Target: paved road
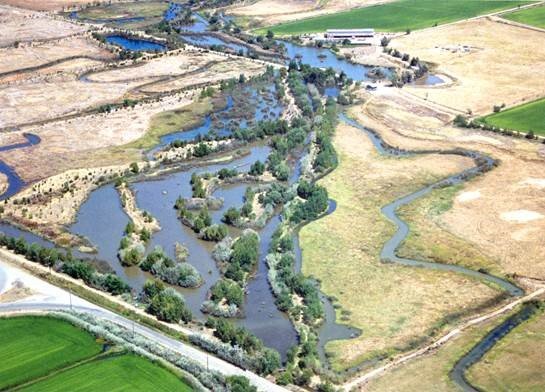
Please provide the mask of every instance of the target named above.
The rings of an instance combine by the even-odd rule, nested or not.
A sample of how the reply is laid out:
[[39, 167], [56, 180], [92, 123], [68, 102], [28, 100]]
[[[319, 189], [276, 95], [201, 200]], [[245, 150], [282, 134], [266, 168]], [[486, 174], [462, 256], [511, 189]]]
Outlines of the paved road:
[[[192, 359], [204, 366], [226, 375], [244, 375], [261, 391], [271, 391], [286, 392], [287, 390], [253, 373], [237, 367], [223, 360], [208, 354], [186, 343], [167, 336], [161, 333], [89, 302], [68, 292], [39, 279], [26, 272], [0, 261], [0, 277], [5, 276], [21, 281], [35, 292], [40, 293], [30, 298], [10, 303], [0, 304], [0, 313], [11, 312], [67, 310], [71, 309], [70, 300], [72, 304], [72, 310], [89, 313], [98, 318], [105, 319], [127, 328], [132, 329], [137, 333], [184, 356]], [[0, 292], [5, 291], [9, 287], [0, 287]]]

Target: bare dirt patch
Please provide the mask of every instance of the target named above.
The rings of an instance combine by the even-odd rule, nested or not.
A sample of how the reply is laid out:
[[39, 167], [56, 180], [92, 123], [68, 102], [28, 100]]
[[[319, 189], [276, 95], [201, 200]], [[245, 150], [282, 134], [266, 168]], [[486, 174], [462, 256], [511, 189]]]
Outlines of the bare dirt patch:
[[9, 46], [15, 43], [42, 40], [48, 40], [61, 38], [85, 32], [87, 28], [82, 26], [64, 21], [59, 19], [55, 19], [46, 14], [0, 5], [0, 47]]
[[407, 86], [407, 91], [433, 102], [465, 112], [469, 109], [478, 114], [492, 112], [493, 105], [500, 105], [504, 103], [509, 106], [536, 99], [545, 95], [545, 58], [542, 54], [542, 49], [545, 44], [545, 33], [497, 22], [490, 18], [482, 18], [473, 20], [415, 32], [395, 39], [391, 42], [391, 46], [424, 60], [437, 64], [437, 70], [457, 78], [457, 84], [440, 88], [425, 89]]
[[325, 14], [338, 12], [353, 8], [367, 6], [379, 3], [389, 2], [393, 0], [300, 0], [261, 0], [249, 5], [230, 9], [228, 13], [247, 18], [251, 18], [252, 23], [262, 25], [271, 25]]

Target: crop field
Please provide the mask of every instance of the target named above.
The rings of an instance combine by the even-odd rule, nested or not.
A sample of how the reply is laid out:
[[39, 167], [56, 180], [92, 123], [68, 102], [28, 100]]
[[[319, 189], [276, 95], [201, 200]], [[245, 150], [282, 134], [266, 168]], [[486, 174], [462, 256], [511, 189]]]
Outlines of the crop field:
[[459, 275], [382, 263], [378, 258], [382, 245], [393, 233], [393, 226], [381, 215], [380, 208], [391, 201], [430, 182], [454, 172], [458, 172], [471, 163], [467, 158], [434, 155], [400, 159], [378, 157], [367, 136], [360, 131], [340, 124], [334, 141], [340, 158], [339, 167], [321, 181], [337, 204], [337, 210], [332, 214], [305, 226], [300, 232], [300, 242], [303, 253], [303, 272], [320, 280], [322, 291], [338, 299], [337, 321], [360, 328], [364, 332], [359, 338], [329, 342], [325, 349], [332, 355], [332, 365], [335, 370], [343, 370], [372, 358], [388, 356], [407, 349], [413, 344], [430, 336], [433, 330], [448, 324], [449, 318], [462, 309], [469, 311], [496, 297], [497, 291], [476, 281]]
[[541, 309], [529, 320], [518, 326], [503, 339], [476, 364], [470, 368], [467, 374], [468, 378], [472, 384], [485, 391], [542, 391], [545, 387], [545, 364], [543, 360], [543, 353], [545, 349], [545, 315]]
[[275, 33], [281, 35], [292, 35], [319, 32], [334, 28], [373, 28], [379, 31], [392, 32], [399, 32], [409, 30], [416, 30], [465, 19], [484, 14], [491, 13], [515, 7], [520, 4], [526, 4], [530, 2], [515, 3], [509, 0], [492, 0], [482, 1], [466, 0], [446, 1], [424, 0], [400, 0], [395, 2], [367, 7], [285, 23], [269, 28]]
[[0, 318], [0, 390], [32, 379], [46, 375], [52, 371], [62, 368], [72, 363], [97, 355], [102, 349], [101, 345], [97, 344], [92, 336], [63, 321], [56, 319], [41, 317]]
[[61, 390], [80, 391], [114, 390], [119, 391], [174, 391], [187, 392], [193, 390], [180, 377], [159, 365], [138, 356], [120, 353], [112, 355], [98, 356], [102, 351], [102, 345], [98, 343], [92, 335], [62, 320], [46, 317], [23, 316], [19, 317], [0, 319], [0, 389], [21, 385], [23, 391], [57, 391]]
[[135, 355], [126, 354], [121, 356], [116, 356], [99, 359], [62, 372], [57, 375], [37, 382], [21, 390], [23, 391], [50, 392], [62, 390], [87, 392], [100, 391], [152, 391], [167, 392], [171, 391], [188, 392], [193, 390], [188, 385], [184, 383], [174, 374], [156, 364]]
[[492, 114], [483, 118], [483, 121], [491, 125], [502, 128], [527, 132], [531, 130], [536, 134], [545, 136], [545, 98], [537, 101], [532, 102], [508, 109], [501, 112]]
[[521, 23], [540, 28], [545, 28], [545, 6], [542, 5], [518, 11], [507, 13], [502, 15], [503, 18], [516, 22]]

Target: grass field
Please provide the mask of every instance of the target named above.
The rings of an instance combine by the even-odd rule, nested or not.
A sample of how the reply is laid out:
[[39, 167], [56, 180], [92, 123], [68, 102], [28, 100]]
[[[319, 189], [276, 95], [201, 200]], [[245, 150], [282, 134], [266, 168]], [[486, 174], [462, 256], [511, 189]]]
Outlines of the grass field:
[[545, 313], [539, 311], [531, 319], [518, 326], [504, 338], [476, 364], [470, 368], [467, 374], [469, 380], [481, 390], [490, 391], [516, 391], [520, 392], [545, 390], [545, 363], [542, 356], [545, 351]]
[[92, 335], [65, 321], [47, 317], [24, 316], [0, 319], [0, 391], [10, 387], [17, 386], [26, 391], [99, 391], [103, 390], [114, 391], [174, 391], [187, 392], [193, 390], [183, 379], [165, 368], [146, 359], [130, 354], [99, 355], [102, 351], [102, 345], [98, 343]]
[[542, 5], [522, 10], [509, 13], [502, 15], [503, 18], [517, 22], [541, 28], [545, 28], [545, 6]]
[[64, 367], [70, 364], [95, 355], [101, 351], [101, 345], [97, 344], [91, 335], [61, 320], [43, 317], [0, 318], [0, 389], [39, 377], [43, 376], [54, 370]]
[[525, 104], [497, 113], [492, 114], [483, 118], [483, 121], [493, 126], [526, 132], [531, 130], [538, 135], [545, 135], [545, 99], [535, 101]]
[[52, 392], [61, 390], [74, 392], [113, 391], [119, 392], [124, 391], [150, 391], [167, 392], [171, 391], [188, 392], [193, 390], [182, 382], [176, 375], [156, 364], [135, 355], [125, 354], [125, 355], [109, 357], [93, 361], [60, 373], [51, 378], [48, 378], [30, 385], [21, 391]]
[[[416, 30], [433, 26], [437, 24], [443, 24], [511, 8], [528, 3], [527, 1], [515, 2], [508, 0], [486, 0], [482, 1], [468, 0], [451, 0], [447, 1], [429, 0], [400, 0], [396, 2], [350, 10], [338, 13], [310, 18], [278, 25], [269, 28], [278, 35], [292, 35], [317, 32], [323, 32], [328, 29], [337, 28], [373, 28], [379, 31], [392, 32], [406, 31], [407, 29]], [[268, 28], [264, 28], [258, 32], [265, 32]]]

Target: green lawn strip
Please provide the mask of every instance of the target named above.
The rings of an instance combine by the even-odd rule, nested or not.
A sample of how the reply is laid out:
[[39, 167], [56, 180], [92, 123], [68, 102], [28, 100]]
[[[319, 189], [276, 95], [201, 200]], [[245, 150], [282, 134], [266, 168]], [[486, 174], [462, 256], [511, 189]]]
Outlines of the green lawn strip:
[[46, 317], [23, 316], [25, 317], [0, 318], [0, 389], [16, 385], [47, 374], [52, 371], [65, 367], [70, 364], [97, 355], [102, 349], [101, 345], [96, 342], [93, 336], [64, 321]]
[[169, 391], [186, 392], [192, 391], [192, 388], [179, 377], [162, 366], [141, 357], [131, 354], [125, 354], [107, 357], [86, 363], [82, 365], [57, 374], [50, 378], [38, 382], [20, 390], [23, 391], [38, 391], [42, 392], [55, 391], [88, 392], [101, 391], [126, 391], [131, 392], [138, 391], [171, 392]]
[[545, 135], [545, 98], [505, 110], [501, 112], [492, 114], [487, 116], [482, 119], [487, 124], [501, 128], [526, 132], [531, 130], [538, 135]]
[[514, 21], [520, 23], [540, 28], [545, 28], [545, 5], [540, 6], [532, 7], [518, 11], [512, 12], [502, 15], [503, 18]]
[[482, 1], [468, 0], [451, 0], [447, 1], [429, 0], [400, 0], [395, 2], [354, 9], [333, 14], [319, 16], [260, 29], [255, 32], [262, 34], [269, 29], [279, 35], [294, 35], [308, 33], [323, 32], [328, 29], [341, 28], [345, 29], [354, 28], [373, 28], [379, 31], [396, 32], [421, 29], [477, 16], [532, 3], [528, 1], [514, 2], [510, 0], [486, 0]]

